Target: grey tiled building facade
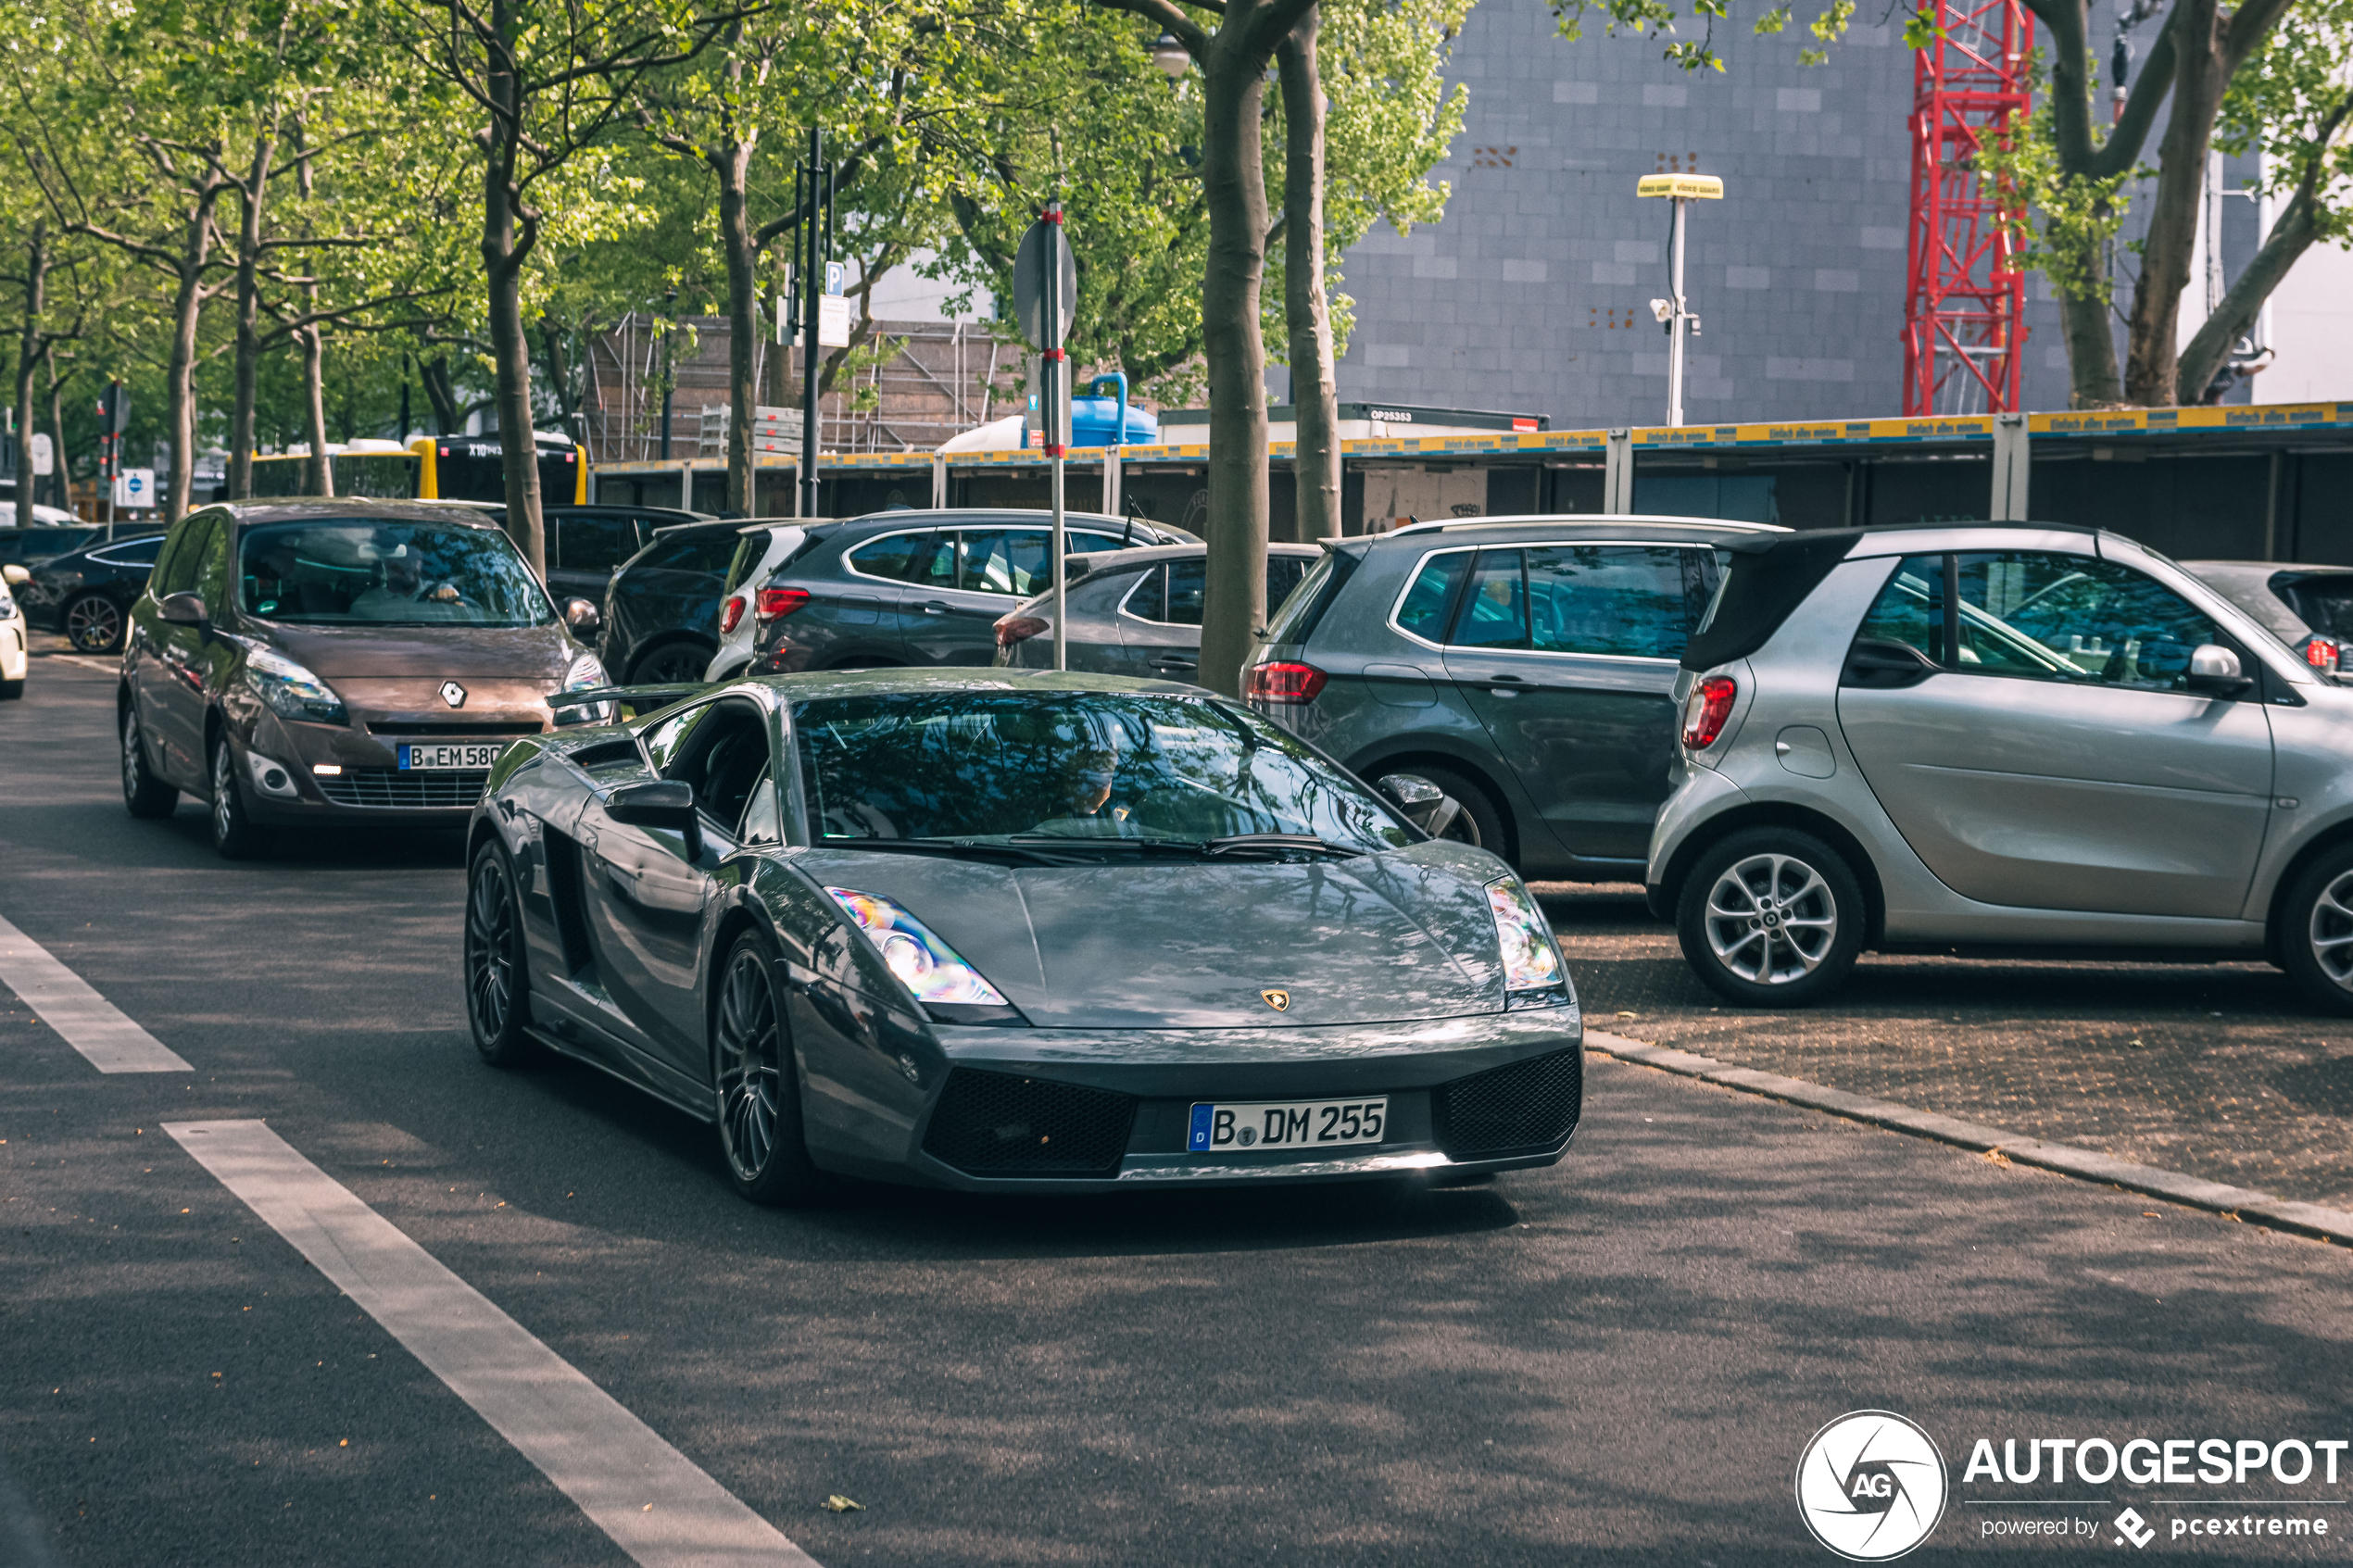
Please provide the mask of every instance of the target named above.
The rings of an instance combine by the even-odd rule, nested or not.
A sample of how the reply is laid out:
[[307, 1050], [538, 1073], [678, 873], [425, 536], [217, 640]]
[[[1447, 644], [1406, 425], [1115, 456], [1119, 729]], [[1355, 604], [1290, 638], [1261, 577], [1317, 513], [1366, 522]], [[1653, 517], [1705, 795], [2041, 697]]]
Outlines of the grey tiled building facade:
[[[1437, 174], [1453, 188], [1443, 220], [1402, 237], [1383, 225], [1344, 257], [1340, 287], [1356, 300], [1357, 326], [1337, 376], [1342, 398], [1541, 412], [1558, 429], [1664, 422], [1667, 345], [1647, 301], [1667, 294], [1668, 202], [1635, 196], [1641, 175], [1676, 169], [1721, 176], [1727, 199], [1692, 204], [1685, 289], [1704, 323], [1688, 358], [1688, 422], [1896, 415], [1900, 410], [1913, 64], [1896, 25], [1856, 26], [1825, 65], [1801, 68], [1802, 22], [1779, 38], [1747, 37], [1740, 24], [1718, 24], [1726, 71], [1686, 73], [1660, 58], [1660, 44], [1625, 38], [1559, 39], [1547, 7], [1534, 0], [1487, 0], [1471, 12], [1447, 73], [1470, 90], [1466, 131]], [[2069, 387], [2055, 309], [2030, 278], [2024, 395], [2028, 408], [2065, 408]]]

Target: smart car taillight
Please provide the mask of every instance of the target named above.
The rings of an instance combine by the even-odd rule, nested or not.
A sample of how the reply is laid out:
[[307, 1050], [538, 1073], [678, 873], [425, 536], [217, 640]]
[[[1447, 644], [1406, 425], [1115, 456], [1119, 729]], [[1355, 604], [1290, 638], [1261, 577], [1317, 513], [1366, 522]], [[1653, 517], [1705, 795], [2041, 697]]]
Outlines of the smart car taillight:
[[1718, 741], [1729, 718], [1737, 691], [1736, 684], [1730, 677], [1713, 676], [1697, 683], [1687, 699], [1681, 740], [1684, 746], [1694, 751], [1706, 749]]
[[741, 595], [734, 595], [727, 599], [723, 607], [720, 623], [720, 630], [724, 635], [731, 633], [740, 622], [747, 606], [746, 601]]
[[1252, 666], [1246, 675], [1245, 696], [1250, 698], [1285, 704], [1302, 704], [1314, 701], [1327, 683], [1327, 673], [1315, 667], [1302, 662], [1279, 661]]
[[1050, 621], [1034, 617], [1008, 615], [994, 622], [994, 633], [997, 646], [1007, 649], [1050, 630]]
[[2334, 640], [2314, 635], [2306, 643], [2305, 655], [2309, 664], [2313, 668], [2334, 674], [2340, 669], [2341, 646]]
[[812, 596], [808, 590], [795, 587], [778, 588], [770, 587], [758, 590], [756, 617], [762, 621], [770, 621], [787, 617], [805, 606]]

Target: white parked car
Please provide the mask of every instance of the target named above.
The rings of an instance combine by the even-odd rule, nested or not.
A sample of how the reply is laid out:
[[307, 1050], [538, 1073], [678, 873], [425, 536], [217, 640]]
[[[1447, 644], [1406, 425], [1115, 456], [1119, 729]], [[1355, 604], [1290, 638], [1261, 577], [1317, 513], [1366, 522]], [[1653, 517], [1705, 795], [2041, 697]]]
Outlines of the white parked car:
[[30, 580], [30, 573], [21, 566], [12, 564], [0, 569], [0, 701], [21, 698], [30, 667], [26, 620], [12, 592]]
[[776, 618], [760, 597], [769, 577], [787, 563], [808, 539], [807, 528], [798, 524], [751, 523], [739, 530], [744, 538], [731, 564], [724, 588], [720, 614], [721, 643], [702, 679], [709, 683], [733, 679], [746, 671], [756, 655], [758, 634], [764, 623]]

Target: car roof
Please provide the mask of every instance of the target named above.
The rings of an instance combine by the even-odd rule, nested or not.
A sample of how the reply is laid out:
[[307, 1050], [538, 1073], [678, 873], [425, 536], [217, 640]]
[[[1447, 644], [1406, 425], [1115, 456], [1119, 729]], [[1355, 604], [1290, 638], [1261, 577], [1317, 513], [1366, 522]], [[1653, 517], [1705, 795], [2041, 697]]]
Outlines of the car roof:
[[854, 696], [1073, 692], [1207, 695], [1187, 683], [1077, 671], [894, 668], [752, 676], [738, 684], [762, 685], [793, 703]]
[[2245, 560], [2200, 560], [2178, 561], [2183, 569], [2201, 576], [2217, 571], [2269, 576], [2284, 572], [2308, 576], [2353, 575], [2353, 566], [2308, 564], [2304, 563]]
[[[1121, 571], [1132, 570], [1164, 560], [1204, 558], [1208, 547], [1205, 543], [1181, 543], [1169, 545], [1134, 546], [1120, 550], [1074, 554], [1074, 558], [1085, 563], [1085, 576], [1100, 576]], [[1318, 559], [1324, 552], [1320, 545], [1271, 541], [1266, 548], [1270, 556], [1277, 555], [1304, 559]]]
[[353, 521], [372, 517], [389, 521], [448, 523], [496, 531], [499, 524], [469, 503], [423, 500], [384, 500], [356, 497], [307, 498], [215, 503], [203, 509], [227, 513], [239, 527], [261, 523], [311, 520]]
[[1667, 516], [1571, 514], [1530, 514], [1515, 516], [1443, 519], [1420, 521], [1384, 533], [1360, 536], [1368, 546], [1401, 537], [1422, 539], [1440, 534], [1467, 542], [1501, 542], [1540, 532], [1573, 538], [1646, 537], [1667, 543], [1695, 543], [1750, 536], [1775, 537], [1793, 532], [1781, 526], [1732, 520]]

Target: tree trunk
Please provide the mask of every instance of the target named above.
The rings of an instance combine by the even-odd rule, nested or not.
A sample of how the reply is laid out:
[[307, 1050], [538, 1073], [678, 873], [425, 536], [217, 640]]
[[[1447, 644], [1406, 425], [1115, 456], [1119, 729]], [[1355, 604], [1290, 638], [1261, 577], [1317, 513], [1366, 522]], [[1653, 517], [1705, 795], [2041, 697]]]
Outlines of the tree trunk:
[[2061, 318], [2061, 330], [2070, 363], [2071, 385], [2070, 406], [2077, 408], [2115, 407], [2123, 399], [2110, 320], [2110, 302], [2095, 296], [2076, 297], [2054, 289]]
[[53, 445], [52, 492], [55, 505], [69, 508], [71, 505], [70, 474], [67, 456], [63, 413], [62, 378], [57, 373], [56, 359], [52, 354], [45, 366], [50, 408], [50, 425]]
[[1265, 559], [1269, 521], [1265, 364], [1260, 319], [1264, 243], [1268, 228], [1261, 134], [1264, 67], [1241, 53], [1230, 19], [1202, 58], [1204, 115], [1202, 178], [1212, 229], [1202, 298], [1211, 417], [1204, 608], [1199, 674], [1202, 684], [1228, 696], [1239, 696], [1241, 672], [1254, 651], [1254, 634], [1265, 620]]
[[[530, 353], [522, 313], [522, 273], [529, 246], [519, 242], [513, 169], [519, 155], [514, 130], [521, 124], [521, 85], [512, 69], [493, 54], [484, 81], [494, 109], [487, 132], [482, 251], [485, 268], [488, 316], [496, 381], [495, 404], [498, 420], [506, 491], [505, 528], [534, 571], [544, 580], [547, 569], [541, 498], [532, 413]], [[516, 36], [519, 0], [492, 0], [492, 28], [499, 38]]]
[[730, 348], [726, 508], [748, 518], [755, 514], [754, 450], [756, 395], [755, 381], [761, 312], [757, 288], [757, 255], [747, 210], [748, 173], [754, 143], [730, 135], [722, 140], [711, 161], [719, 181], [720, 226], [729, 288]]
[[1294, 455], [1295, 520], [1289, 536], [1295, 543], [1339, 536], [1343, 526], [1341, 451], [1339, 440], [1333, 340], [1325, 276], [1325, 107], [1316, 56], [1319, 8], [1312, 9], [1277, 48], [1278, 74], [1286, 125], [1285, 213], [1286, 307], [1296, 433]]
[[170, 344], [167, 367], [167, 425], [173, 463], [165, 499], [165, 521], [170, 525], [185, 514], [190, 503], [195, 444], [194, 376], [199, 318], [206, 296], [204, 280], [220, 188], [208, 183], [193, 205], [177, 266]]
[[434, 413], [436, 433], [444, 437], [459, 433], [463, 421], [458, 405], [448, 357], [445, 354], [429, 360], [419, 360], [419, 378]]
[[2309, 183], [2298, 191], [2278, 216], [2258, 253], [2230, 286], [2218, 308], [2200, 327], [2179, 355], [2179, 384], [2187, 402], [2205, 403], [2207, 390], [2238, 338], [2249, 332], [2265, 300], [2316, 239], [2314, 192]]
[[29, 525], [31, 521], [33, 477], [32, 441], [36, 422], [33, 417], [33, 378], [36, 366], [50, 352], [42, 330], [45, 306], [45, 275], [51, 264], [45, 219], [35, 218], [28, 237], [23, 310], [17, 366], [14, 407], [19, 424], [17, 463], [17, 522]]
[[2229, 74], [2219, 56], [2217, 0], [2180, 0], [2171, 21], [2176, 64], [2169, 120], [2160, 144], [2158, 179], [2129, 320], [2124, 387], [2128, 402], [2148, 407], [2176, 404], [2180, 296], [2187, 283], [2199, 220], [2213, 123]]
[[241, 191], [241, 216], [236, 274], [236, 332], [233, 380], [233, 400], [227, 457], [226, 493], [230, 499], [245, 499], [252, 495], [252, 457], [256, 446], [255, 414], [260, 358], [258, 262], [264, 202], [275, 143], [272, 135], [257, 135], [255, 156]]
[[[324, 407], [323, 365], [323, 328], [314, 321], [298, 333], [303, 358], [304, 403], [306, 435], [310, 453], [305, 463], [305, 493], [328, 497], [335, 494], [329, 459]], [[307, 307], [316, 311], [316, 288], [307, 290]]]

